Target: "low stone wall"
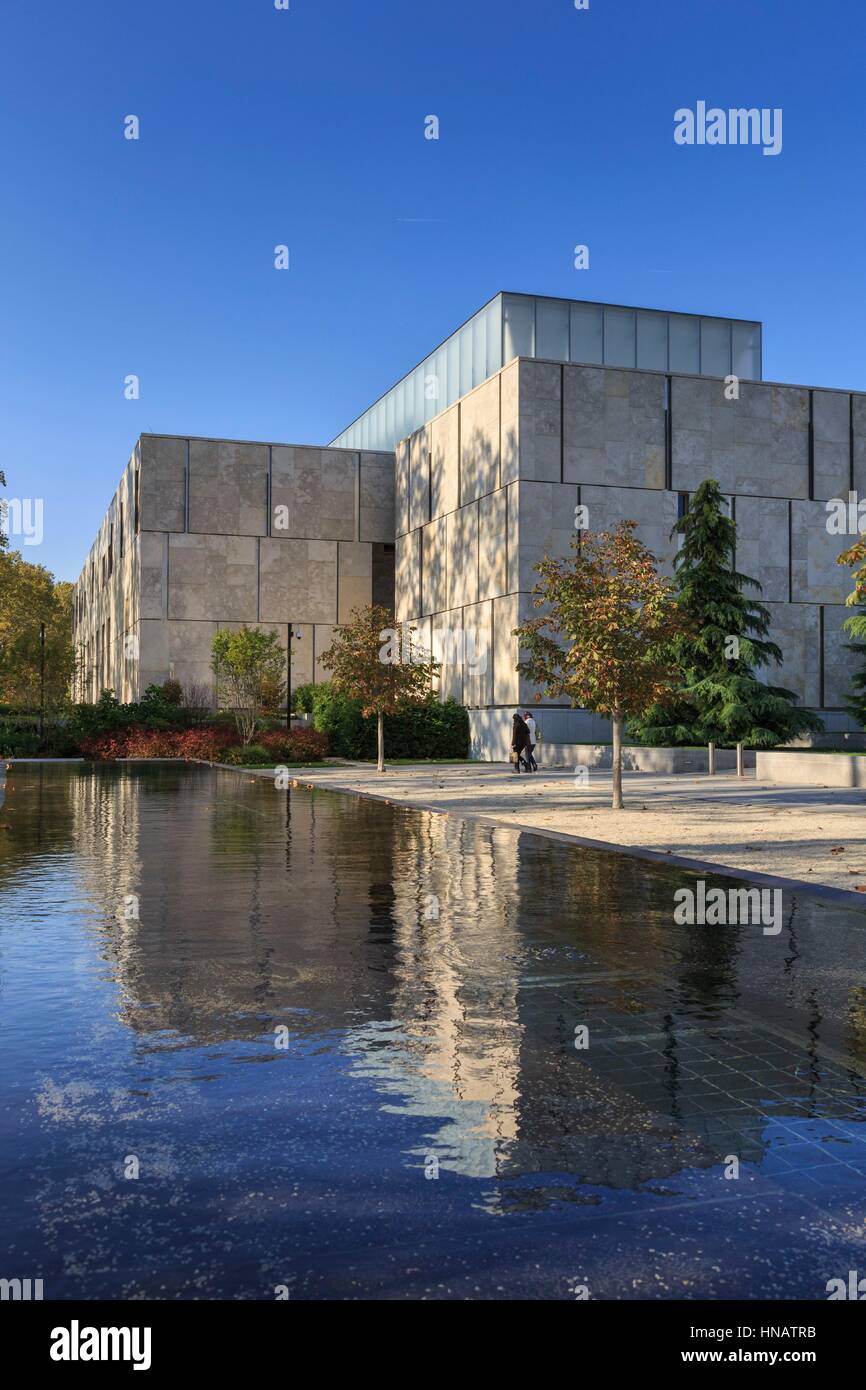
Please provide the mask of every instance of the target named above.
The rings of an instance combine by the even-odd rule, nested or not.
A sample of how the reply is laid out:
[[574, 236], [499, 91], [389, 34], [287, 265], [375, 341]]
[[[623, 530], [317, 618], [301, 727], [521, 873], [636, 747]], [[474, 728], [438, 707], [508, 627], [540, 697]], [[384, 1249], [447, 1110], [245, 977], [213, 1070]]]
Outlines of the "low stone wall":
[[[532, 710], [541, 731], [541, 740], [535, 754], [539, 764], [549, 767], [611, 767], [610, 722], [583, 710], [552, 709], [540, 706]], [[505, 762], [509, 760], [513, 709], [492, 710], [469, 709], [470, 735], [470, 758], [480, 761]], [[627, 747], [623, 751], [623, 765], [627, 770], [667, 774], [683, 772], [700, 774], [707, 772], [707, 754], [705, 749]], [[716, 750], [717, 771], [736, 770], [736, 755], [734, 750]], [[745, 750], [745, 767], [755, 768], [755, 753]]]
[[[611, 736], [610, 725], [606, 719], [583, 710], [552, 708], [541, 705], [531, 707], [542, 735], [542, 741], [550, 746], [609, 741]], [[470, 757], [481, 761], [508, 762], [513, 715], [515, 707], [491, 709], [469, 708], [470, 742]]]
[[866, 787], [866, 755], [850, 755], [842, 753], [817, 753], [773, 750], [757, 752], [756, 779], [787, 785], [810, 786]]
[[[708, 769], [707, 749], [623, 746], [622, 762], [624, 770], [665, 775], [685, 773], [690, 774], [706, 774]], [[540, 766], [555, 767], [611, 768], [612, 764], [612, 746], [605, 744], [552, 744], [542, 743], [535, 753]], [[736, 771], [736, 750], [716, 750], [716, 768], [718, 772]], [[755, 752], [744, 750], [744, 763], [747, 768], [755, 768]]]

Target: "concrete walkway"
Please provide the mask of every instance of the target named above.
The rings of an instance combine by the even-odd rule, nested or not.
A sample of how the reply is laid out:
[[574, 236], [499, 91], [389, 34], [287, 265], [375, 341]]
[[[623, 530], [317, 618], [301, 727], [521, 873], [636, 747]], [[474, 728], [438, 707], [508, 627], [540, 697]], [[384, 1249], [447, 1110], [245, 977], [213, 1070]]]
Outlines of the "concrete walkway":
[[624, 811], [610, 810], [611, 773], [591, 770], [588, 783], [577, 784], [572, 771], [558, 770], [518, 776], [505, 764], [398, 766], [380, 776], [368, 763], [345, 766], [296, 772], [298, 783], [381, 796], [392, 801], [628, 849], [725, 866], [750, 875], [770, 875], [845, 891], [866, 910], [866, 790], [780, 786], [725, 774], [696, 777], [682, 775], [624, 774]]

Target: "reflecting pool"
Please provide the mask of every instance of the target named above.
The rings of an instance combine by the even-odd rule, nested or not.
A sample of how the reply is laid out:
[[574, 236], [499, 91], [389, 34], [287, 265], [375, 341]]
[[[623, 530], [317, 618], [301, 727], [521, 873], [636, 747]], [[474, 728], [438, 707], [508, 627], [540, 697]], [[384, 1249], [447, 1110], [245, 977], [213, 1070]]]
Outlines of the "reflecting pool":
[[826, 1281], [866, 1267], [866, 913], [785, 894], [783, 930], [676, 925], [673, 893], [692, 878], [676, 870], [512, 831], [319, 790], [277, 791], [270, 781], [192, 765], [17, 765], [9, 769], [0, 821], [0, 1105], [3, 1277], [43, 1278], [45, 1298], [566, 1298], [826, 1298]]

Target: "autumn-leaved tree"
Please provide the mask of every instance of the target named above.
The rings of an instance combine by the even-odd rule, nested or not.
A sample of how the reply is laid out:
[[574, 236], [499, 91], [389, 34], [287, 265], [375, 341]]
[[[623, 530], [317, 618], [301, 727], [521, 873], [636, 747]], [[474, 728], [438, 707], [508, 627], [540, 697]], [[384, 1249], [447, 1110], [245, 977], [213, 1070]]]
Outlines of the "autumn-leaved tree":
[[866, 729], [866, 535], [862, 537], [838, 557], [837, 563], [855, 567], [853, 575], [855, 588], [845, 601], [848, 607], [860, 609], [845, 620], [843, 627], [855, 640], [846, 646], [861, 661], [861, 668], [852, 676], [852, 687], [844, 708]]
[[535, 567], [541, 577], [533, 590], [535, 606], [546, 611], [514, 630], [526, 655], [517, 668], [551, 697], [567, 697], [574, 706], [589, 709], [610, 718], [613, 732], [613, 810], [622, 808], [622, 733], [624, 721], [638, 715], [650, 706], [673, 698], [678, 674], [664, 653], [674, 636], [686, 630], [687, 622], [672, 597], [671, 585], [657, 573], [655, 558], [635, 535], [636, 522], [625, 520], [611, 532], [582, 532], [572, 540], [572, 554], [563, 558], [544, 557]]
[[321, 658], [322, 667], [331, 672], [334, 687], [343, 693], [359, 700], [365, 717], [375, 715], [377, 719], [377, 772], [384, 772], [384, 716], [396, 712], [407, 704], [422, 701], [429, 696], [433, 680], [441, 665], [415, 640], [415, 629], [408, 624], [396, 621], [388, 609], [376, 604], [353, 610], [348, 621], [336, 630], [332, 644]]
[[[19, 551], [10, 550], [7, 526], [8, 505], [0, 498], [0, 702], [32, 708], [43, 705], [48, 709], [58, 709], [68, 702], [75, 664], [72, 636], [72, 584], [57, 580], [45, 567], [28, 562]], [[0, 487], [6, 487], [5, 474], [0, 469]]]
[[[27, 562], [19, 552], [0, 548], [0, 702], [35, 708], [41, 703], [43, 680], [45, 704], [48, 709], [61, 707], [68, 701], [74, 666], [71, 624], [73, 585], [64, 581], [57, 582], [47, 568]], [[41, 624], [45, 627], [44, 651], [41, 636]]]
[[232, 710], [239, 736], [244, 746], [249, 744], [265, 712], [282, 698], [285, 688], [283, 677], [286, 667], [286, 657], [279, 645], [276, 635], [243, 625], [239, 630], [218, 630], [211, 639], [212, 666], [217, 682], [217, 698]]

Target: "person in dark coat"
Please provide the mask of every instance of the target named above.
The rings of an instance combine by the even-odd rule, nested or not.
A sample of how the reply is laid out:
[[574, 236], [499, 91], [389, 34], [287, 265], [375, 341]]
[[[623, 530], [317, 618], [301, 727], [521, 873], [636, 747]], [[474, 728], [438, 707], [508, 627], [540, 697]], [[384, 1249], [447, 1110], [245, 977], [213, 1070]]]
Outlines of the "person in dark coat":
[[512, 752], [516, 754], [514, 765], [515, 772], [519, 775], [522, 762], [527, 772], [531, 770], [527, 755], [530, 742], [529, 731], [525, 722], [518, 711], [514, 713], [511, 746]]

